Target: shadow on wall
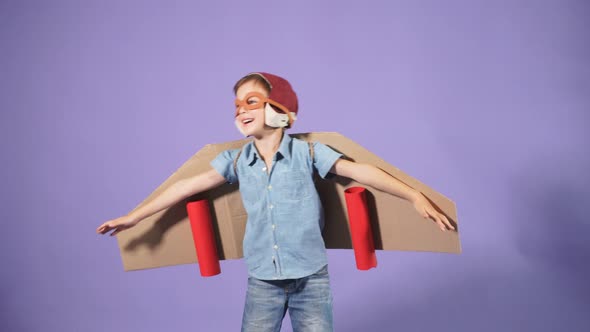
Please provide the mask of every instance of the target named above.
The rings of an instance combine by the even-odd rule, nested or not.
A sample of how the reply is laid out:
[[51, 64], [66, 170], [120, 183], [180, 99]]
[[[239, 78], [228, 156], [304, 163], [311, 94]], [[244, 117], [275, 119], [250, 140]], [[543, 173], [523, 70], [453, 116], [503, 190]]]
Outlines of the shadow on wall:
[[[542, 163], [536, 163], [512, 180], [515, 199], [522, 204], [522, 209], [517, 209], [514, 228], [515, 232], [516, 246], [522, 255], [532, 262], [538, 264], [542, 264], [562, 274], [573, 283], [580, 292], [586, 294], [586, 303], [590, 305], [590, 242], [590, 177], [588, 173], [590, 167], [581, 167], [582, 163], [576, 162], [549, 169], [542, 169]], [[551, 167], [551, 163], [545, 162], [545, 168]]]
[[[493, 332], [502, 331], [590, 331], [590, 321], [587, 316], [588, 307], [581, 307], [579, 302], [571, 299], [571, 294], [562, 291], [563, 285], [553, 285], [548, 281], [553, 278], [537, 271], [531, 270], [525, 272], [521, 270], [502, 267], [497, 260], [489, 270], [469, 271], [469, 275], [450, 281], [445, 285], [436, 281], [437, 287], [429, 287], [428, 291], [418, 293], [414, 299], [401, 300], [395, 296], [395, 292], [389, 291], [386, 300], [376, 305], [369, 298], [383, 298], [383, 294], [365, 294], [365, 299], [355, 303], [355, 308], [349, 308], [343, 317], [339, 317], [336, 330], [344, 332], [363, 331], [381, 332], [398, 331], [412, 332], [435, 331], [441, 332], [446, 331], [458, 332], [463, 331]], [[429, 280], [426, 278], [420, 281], [424, 287], [428, 287]], [[404, 286], [400, 285], [395, 287], [397, 291], [404, 292]], [[435, 278], [430, 279], [444, 278], [450, 275], [439, 275]], [[487, 263], [479, 262], [480, 267]], [[373, 308], [370, 310], [357, 308]], [[363, 311], [363, 315], [356, 314]]]

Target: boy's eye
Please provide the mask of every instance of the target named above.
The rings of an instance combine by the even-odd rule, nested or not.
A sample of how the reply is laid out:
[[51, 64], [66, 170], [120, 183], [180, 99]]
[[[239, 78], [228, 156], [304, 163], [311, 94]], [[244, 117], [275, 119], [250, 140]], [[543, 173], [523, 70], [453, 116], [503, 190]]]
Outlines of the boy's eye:
[[254, 99], [250, 99], [249, 101], [248, 99], [248, 104], [256, 104], [258, 101]]

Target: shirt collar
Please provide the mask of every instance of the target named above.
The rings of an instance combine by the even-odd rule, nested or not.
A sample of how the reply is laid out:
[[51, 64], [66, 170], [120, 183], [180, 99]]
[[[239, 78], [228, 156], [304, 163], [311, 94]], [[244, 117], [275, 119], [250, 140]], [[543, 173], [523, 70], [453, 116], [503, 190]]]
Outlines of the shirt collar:
[[[291, 157], [291, 145], [292, 137], [286, 133], [284, 133], [281, 142], [277, 151], [277, 160], [284, 158], [288, 161]], [[246, 152], [246, 159], [249, 166], [252, 166], [258, 157], [258, 152], [254, 144], [254, 141], [251, 141], [248, 147], [245, 152]]]

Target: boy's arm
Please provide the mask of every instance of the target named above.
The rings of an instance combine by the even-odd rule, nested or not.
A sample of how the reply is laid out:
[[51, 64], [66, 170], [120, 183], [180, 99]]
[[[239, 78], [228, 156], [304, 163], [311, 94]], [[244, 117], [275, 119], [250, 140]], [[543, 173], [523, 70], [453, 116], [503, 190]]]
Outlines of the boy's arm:
[[372, 165], [352, 162], [341, 158], [334, 163], [329, 172], [352, 179], [357, 182], [405, 199], [411, 202], [416, 210], [425, 218], [431, 218], [437, 223], [442, 230], [451, 229], [455, 229], [445, 216], [434, 209], [428, 200], [419, 192], [415, 190], [374, 166]]
[[212, 189], [226, 182], [225, 178], [213, 169], [208, 171], [179, 181], [173, 184], [158, 196], [141, 208], [129, 214], [132, 219], [140, 221], [180, 201], [198, 193]]
[[213, 169], [186, 179], [181, 180], [173, 184], [153, 199], [143, 206], [136, 210], [126, 215], [113, 220], [108, 221], [104, 223], [97, 228], [97, 233], [104, 234], [114, 229], [115, 231], [110, 235], [114, 235], [124, 230], [134, 226], [142, 220], [178, 202], [195, 194], [212, 189], [226, 182], [226, 179], [215, 170]]

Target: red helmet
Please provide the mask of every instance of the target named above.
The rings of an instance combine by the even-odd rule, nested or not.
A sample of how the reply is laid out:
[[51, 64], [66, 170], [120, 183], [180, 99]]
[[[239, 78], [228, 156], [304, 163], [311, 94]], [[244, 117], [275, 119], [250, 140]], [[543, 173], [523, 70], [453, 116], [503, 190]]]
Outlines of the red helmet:
[[[269, 73], [261, 72], [254, 72], [249, 75], [255, 74], [263, 78], [270, 86], [269, 98], [270, 100], [269, 104], [275, 106], [274, 110], [285, 113], [289, 119], [288, 123], [285, 127], [289, 128], [295, 119], [298, 111], [298, 98], [291, 85], [286, 79]], [[270, 122], [269, 125], [273, 125]]]
[[289, 112], [298, 113], [298, 100], [296, 94], [293, 89], [291, 85], [287, 80], [283, 78], [269, 73], [260, 72], [256, 72], [251, 74], [256, 74], [260, 76], [267, 81], [271, 89], [268, 98], [279, 103], [287, 108]]

